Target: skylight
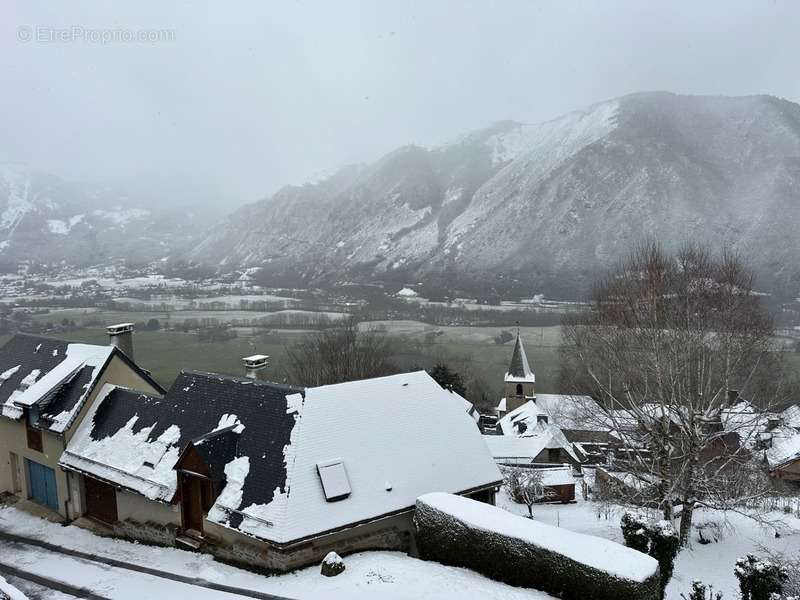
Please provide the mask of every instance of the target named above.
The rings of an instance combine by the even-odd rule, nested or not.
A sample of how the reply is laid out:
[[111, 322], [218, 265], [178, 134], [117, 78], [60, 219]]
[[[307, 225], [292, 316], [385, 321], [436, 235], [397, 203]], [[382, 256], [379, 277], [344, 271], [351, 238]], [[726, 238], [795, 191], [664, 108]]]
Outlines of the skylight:
[[351, 489], [346, 470], [342, 460], [337, 458], [328, 461], [317, 463], [317, 468], [322, 485], [326, 500], [330, 502], [346, 498], [350, 495]]

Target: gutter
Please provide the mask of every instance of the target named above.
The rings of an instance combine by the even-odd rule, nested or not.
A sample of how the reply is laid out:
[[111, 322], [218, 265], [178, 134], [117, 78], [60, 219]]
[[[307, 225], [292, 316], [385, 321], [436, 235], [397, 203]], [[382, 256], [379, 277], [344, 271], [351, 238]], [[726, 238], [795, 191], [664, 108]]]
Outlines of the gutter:
[[[165, 504], [172, 504], [169, 501], [158, 498], [150, 498], [139, 491], [121, 484], [96, 475], [73, 465], [65, 464], [60, 461], [58, 463], [62, 470], [75, 472], [108, 484], [118, 489], [126, 490], [139, 495], [149, 500], [159, 502]], [[165, 485], [130, 473], [121, 469], [87, 458], [78, 455], [70, 451], [65, 449], [62, 455], [67, 455], [81, 461], [85, 461], [113, 471], [155, 487], [168, 491], [170, 491], [169, 487]]]

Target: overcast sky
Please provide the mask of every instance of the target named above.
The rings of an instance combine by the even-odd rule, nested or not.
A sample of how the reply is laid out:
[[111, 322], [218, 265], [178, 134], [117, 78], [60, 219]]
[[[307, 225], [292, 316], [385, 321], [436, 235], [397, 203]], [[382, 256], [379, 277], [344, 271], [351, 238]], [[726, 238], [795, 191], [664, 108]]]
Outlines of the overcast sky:
[[[135, 181], [163, 190], [166, 198], [203, 194], [231, 207], [345, 164], [372, 160], [402, 144], [435, 144], [504, 118], [538, 122], [601, 100], [637, 91], [667, 90], [681, 93], [735, 95], [765, 93], [800, 101], [800, 2], [786, 0], [697, 2], [613, 1], [580, 2], [523, 0], [437, 1], [342, 0], [251, 2], [117, 2], [0, 0], [0, 161], [21, 162], [68, 178], [100, 182]], [[96, 40], [119, 30], [162, 38], [153, 42]], [[49, 41], [57, 35], [68, 35], [65, 41]]]

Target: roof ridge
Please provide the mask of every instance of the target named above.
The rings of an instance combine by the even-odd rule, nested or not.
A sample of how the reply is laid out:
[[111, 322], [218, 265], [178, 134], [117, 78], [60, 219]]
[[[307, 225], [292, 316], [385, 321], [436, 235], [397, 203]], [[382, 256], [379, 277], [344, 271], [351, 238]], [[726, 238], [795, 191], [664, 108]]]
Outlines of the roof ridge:
[[295, 393], [304, 392], [306, 388], [283, 383], [254, 379], [246, 377], [213, 372], [189, 369], [180, 369], [179, 376], [184, 375], [190, 375], [221, 379], [227, 380], [235, 382], [250, 383], [260, 386], [270, 387], [290, 391]]

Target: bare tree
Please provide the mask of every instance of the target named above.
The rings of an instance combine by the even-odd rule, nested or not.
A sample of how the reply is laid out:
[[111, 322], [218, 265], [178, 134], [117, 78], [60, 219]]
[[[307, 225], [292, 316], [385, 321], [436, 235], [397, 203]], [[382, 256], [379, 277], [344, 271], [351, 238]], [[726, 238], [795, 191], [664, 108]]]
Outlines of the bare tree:
[[306, 339], [292, 348], [287, 348], [288, 368], [288, 379], [298, 385], [307, 386], [318, 386], [387, 375], [398, 372], [398, 368], [391, 362], [391, 350], [385, 331], [377, 329], [361, 328], [356, 320], [351, 318], [337, 322], [333, 325], [312, 334]]
[[504, 469], [505, 484], [513, 501], [527, 506], [529, 514], [529, 518], [533, 519], [532, 506], [548, 497], [548, 491], [544, 485], [541, 472], [532, 469], [512, 468]]
[[666, 519], [672, 519], [674, 503], [682, 503], [680, 530], [682, 543], [687, 540], [697, 499], [729, 510], [742, 500], [767, 493], [769, 486], [749, 468], [753, 459], [748, 449], [764, 418], [759, 410], [749, 411], [731, 405], [730, 390], [738, 390], [762, 411], [784, 399], [782, 360], [772, 347], [773, 322], [754, 286], [754, 275], [740, 258], [727, 251], [716, 257], [705, 249], [691, 244], [671, 255], [650, 242], [636, 249], [619, 267], [594, 287], [590, 311], [563, 320], [562, 383], [574, 393], [590, 394], [607, 410], [596, 413], [623, 442], [616, 458], [631, 478], [642, 483], [637, 487], [656, 497]]

